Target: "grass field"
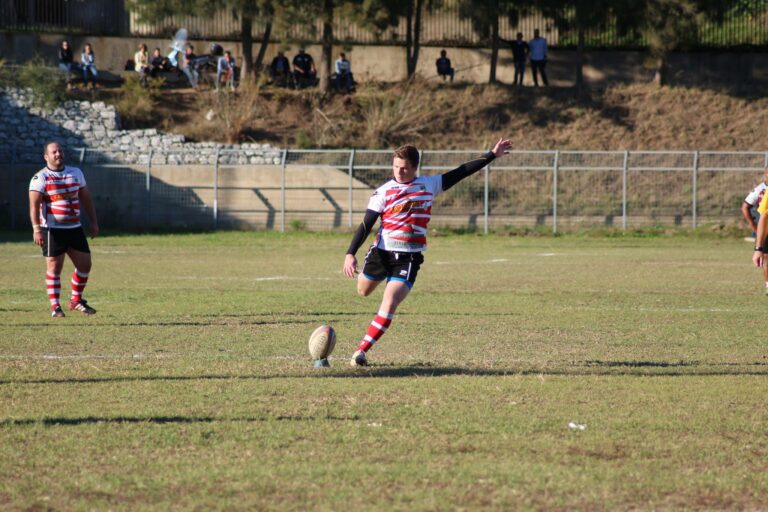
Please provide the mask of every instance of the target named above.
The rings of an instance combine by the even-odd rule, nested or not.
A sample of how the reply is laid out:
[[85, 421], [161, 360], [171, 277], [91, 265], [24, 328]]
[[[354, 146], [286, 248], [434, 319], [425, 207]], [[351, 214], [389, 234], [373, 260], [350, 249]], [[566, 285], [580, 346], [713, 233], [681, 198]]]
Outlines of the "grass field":
[[[0, 507], [4, 510], [260, 509], [264, 510], [765, 509], [768, 505], [768, 350], [762, 334], [766, 308], [758, 271], [749, 266], [750, 245], [737, 239], [655, 238], [535, 238], [451, 236], [433, 238], [417, 283], [382, 342], [372, 350], [370, 369], [351, 369], [346, 362], [377, 308], [380, 294], [361, 299], [340, 272], [347, 235], [240, 233], [194, 235], [109, 236], [93, 241], [94, 267], [85, 295], [100, 312], [91, 318], [71, 314], [56, 321], [49, 318], [43, 284], [44, 263], [32, 241], [5, 234], [0, 249]], [[340, 337], [329, 370], [312, 370], [306, 347], [308, 334], [323, 321], [333, 323]]]

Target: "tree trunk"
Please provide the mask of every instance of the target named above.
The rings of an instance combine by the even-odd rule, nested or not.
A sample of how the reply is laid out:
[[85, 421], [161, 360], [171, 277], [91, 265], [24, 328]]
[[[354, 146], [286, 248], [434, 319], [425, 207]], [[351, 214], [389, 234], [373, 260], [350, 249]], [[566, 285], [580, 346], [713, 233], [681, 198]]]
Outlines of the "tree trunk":
[[253, 55], [252, 51], [253, 47], [252, 26], [252, 20], [251, 16], [241, 15], [241, 33], [243, 52], [243, 58], [241, 74], [244, 78], [248, 74], [252, 73], [253, 69]]
[[409, 0], [406, 15], [406, 59], [407, 75], [409, 79], [413, 73], [412, 62], [413, 33], [413, 1]]
[[578, 28], [577, 57], [575, 85], [578, 96], [583, 92], [584, 82], [583, 72], [585, 43], [585, 33], [582, 27]]
[[320, 89], [324, 92], [328, 92], [330, 88], [330, 82], [333, 36], [333, 22], [334, 0], [324, 0], [323, 5], [323, 22], [322, 45], [322, 54], [319, 72], [320, 78]]
[[407, 74], [409, 79], [415, 74], [417, 66], [420, 48], [420, 38], [423, 4], [423, 0], [409, 0], [406, 18], [407, 23], [406, 42]]
[[491, 25], [491, 57], [490, 70], [489, 83], [496, 83], [497, 79], [496, 75], [499, 47], [499, 20], [498, 16], [495, 12]]
[[262, 71], [264, 59], [268, 45], [270, 40], [272, 27], [272, 22], [268, 21], [265, 26], [264, 33], [261, 39], [261, 42], [258, 54], [254, 63], [254, 71], [257, 72]]
[[423, 0], [416, 0], [415, 21], [414, 25], [413, 44], [412, 67], [412, 74], [415, 74], [419, 57], [420, 45], [420, 39], [422, 19], [423, 4]]

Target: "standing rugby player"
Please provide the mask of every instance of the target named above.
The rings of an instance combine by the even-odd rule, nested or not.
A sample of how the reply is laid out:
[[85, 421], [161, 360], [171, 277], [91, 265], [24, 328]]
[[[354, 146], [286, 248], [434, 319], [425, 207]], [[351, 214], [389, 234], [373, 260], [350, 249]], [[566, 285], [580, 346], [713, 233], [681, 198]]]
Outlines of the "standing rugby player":
[[29, 189], [30, 217], [32, 222], [34, 243], [42, 248], [43, 255], [46, 259], [46, 282], [52, 317], [57, 318], [65, 316], [60, 304], [61, 272], [63, 267], [65, 253], [76, 267], [71, 277], [71, 298], [68, 309], [91, 315], [97, 312], [82, 297], [92, 265], [90, 250], [80, 219], [81, 204], [88, 218], [91, 237], [97, 237], [99, 230], [98, 223], [92, 198], [83, 174], [79, 168], [65, 166], [63, 149], [57, 142], [47, 142], [44, 148], [44, 158], [46, 166], [32, 177]]
[[387, 330], [400, 303], [406, 298], [415, 282], [420, 266], [424, 260], [422, 253], [427, 247], [427, 226], [431, 218], [432, 203], [436, 196], [483, 168], [496, 158], [501, 157], [511, 146], [511, 141], [501, 138], [491, 151], [444, 174], [435, 176], [417, 176], [419, 161], [419, 152], [414, 146], [406, 145], [395, 150], [393, 161], [393, 179], [376, 189], [371, 197], [363, 220], [354, 235], [344, 260], [343, 273], [352, 279], [359, 270], [356, 254], [380, 217], [381, 222], [375, 241], [366, 254], [362, 271], [357, 279], [357, 292], [363, 296], [369, 296], [383, 280], [387, 282], [379, 309], [351, 360], [351, 366], [367, 366], [367, 352]]
[[[762, 215], [758, 213], [758, 209], [761, 204], [768, 185], [768, 166], [764, 171], [764, 181], [756, 186], [746, 197], [741, 206], [741, 211], [742, 215], [748, 224], [752, 231], [752, 236], [745, 240], [756, 241], [756, 247], [762, 247], [764, 244], [757, 241], [758, 222]], [[765, 294], [768, 295], [768, 266], [763, 265], [763, 275], [765, 283]]]

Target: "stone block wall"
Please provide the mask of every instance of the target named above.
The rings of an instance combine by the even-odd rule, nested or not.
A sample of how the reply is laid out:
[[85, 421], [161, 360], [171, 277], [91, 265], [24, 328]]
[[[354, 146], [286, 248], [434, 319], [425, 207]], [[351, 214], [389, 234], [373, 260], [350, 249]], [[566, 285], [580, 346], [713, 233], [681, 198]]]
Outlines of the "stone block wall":
[[238, 150], [222, 152], [218, 162], [226, 165], [243, 164], [279, 164], [281, 160], [281, 151], [266, 144], [251, 143], [234, 145], [214, 143], [187, 143], [183, 135], [162, 133], [154, 129], [134, 130], [120, 130], [120, 118], [114, 107], [103, 102], [77, 101], [67, 101], [56, 108], [47, 110], [33, 106], [31, 90], [9, 89], [0, 89], [0, 158], [7, 162], [41, 162], [44, 143], [51, 140], [59, 141], [69, 152], [68, 161], [74, 163], [79, 160], [78, 149], [87, 148], [86, 158], [91, 162], [108, 162], [132, 164], [147, 164], [151, 158], [152, 165], [215, 164], [218, 150]]

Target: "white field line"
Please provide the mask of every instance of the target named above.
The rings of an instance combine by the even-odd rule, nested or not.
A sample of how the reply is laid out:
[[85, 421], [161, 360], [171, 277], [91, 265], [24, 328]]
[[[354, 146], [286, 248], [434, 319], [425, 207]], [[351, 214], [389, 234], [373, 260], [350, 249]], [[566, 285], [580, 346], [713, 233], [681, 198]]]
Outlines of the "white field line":
[[[23, 360], [59, 361], [100, 360], [138, 360], [161, 359], [170, 359], [190, 356], [190, 354], [142, 354], [95, 354], [91, 355], [83, 354], [70, 354], [64, 355], [48, 354], [32, 355], [12, 354], [0, 355], [0, 360]], [[256, 360], [304, 360], [309, 359], [309, 356], [290, 355], [281, 355], [279, 356], [253, 356], [241, 357], [241, 359]], [[231, 356], [232, 354], [218, 354], [201, 355], [201, 357], [212, 358], [218, 357], [222, 358]]]
[[245, 278], [241, 276], [215, 277], [217, 276], [167, 276], [168, 279], [190, 280], [235, 281], [252, 281], [256, 282], [271, 281], [286, 281], [290, 280], [299, 281], [307, 281], [316, 280], [327, 281], [333, 279], [329, 277], [312, 277], [290, 276], [274, 276], [250, 278]]
[[[471, 262], [472, 264], [490, 264], [505, 263], [522, 264], [519, 262], [514, 262], [507, 258], [493, 258], [495, 259], [486, 260], [478, 262]], [[565, 256], [565, 253], [538, 253], [536, 254], [520, 254], [515, 256], [521, 257], [530, 256], [542, 257], [561, 256]], [[470, 262], [462, 261], [437, 261], [433, 264], [440, 265], [465, 265]]]

